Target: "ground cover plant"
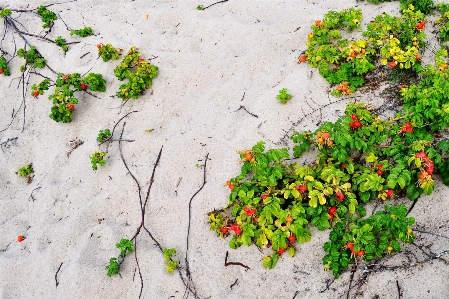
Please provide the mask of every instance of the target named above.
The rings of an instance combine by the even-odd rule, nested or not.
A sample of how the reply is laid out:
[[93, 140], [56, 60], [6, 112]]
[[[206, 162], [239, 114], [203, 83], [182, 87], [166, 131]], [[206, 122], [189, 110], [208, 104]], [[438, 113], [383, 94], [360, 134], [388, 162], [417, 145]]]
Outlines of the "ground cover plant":
[[129, 82], [120, 86], [120, 90], [116, 95], [124, 100], [131, 98], [137, 99], [144, 91], [152, 85], [152, 79], [158, 75], [158, 67], [152, 64], [143, 58], [142, 58], [138, 48], [134, 46], [127, 52], [120, 64], [114, 70], [115, 76], [121, 81], [127, 78]]
[[[266, 151], [264, 142], [259, 142], [250, 149], [239, 152], [242, 165], [240, 174], [230, 179], [226, 184], [230, 190], [228, 204], [223, 208], [209, 213], [210, 228], [221, 237], [231, 236], [229, 246], [234, 249], [244, 245], [272, 249], [272, 253], [263, 258], [263, 267], [272, 269], [284, 253], [294, 256], [300, 244], [311, 241], [311, 225], [321, 231], [330, 229], [329, 241], [324, 244], [324, 270], [331, 270], [336, 278], [351, 264], [361, 261], [368, 262], [401, 250], [401, 243], [413, 243], [415, 238], [413, 228], [414, 218], [406, 216], [409, 211], [405, 205], [390, 205], [391, 199], [406, 196], [411, 200], [416, 200], [423, 194], [431, 194], [434, 189], [434, 174], [442, 174], [444, 184], [448, 185], [449, 163], [449, 142], [438, 137], [440, 131], [449, 126], [449, 99], [445, 94], [448, 89], [448, 53], [444, 48], [436, 52], [434, 65], [421, 65], [420, 49], [424, 44], [425, 15], [410, 5], [402, 9], [402, 17], [394, 17], [384, 14], [376, 17], [362, 34], [367, 40], [350, 41], [341, 37], [340, 28], [354, 30], [360, 27], [361, 11], [352, 8], [339, 12], [329, 11], [323, 19], [315, 22], [308, 37], [308, 50], [298, 60], [319, 69], [320, 73], [329, 83], [338, 85], [333, 95], [349, 95], [364, 84], [364, 75], [377, 67], [389, 69], [393, 75], [412, 70], [420, 80], [410, 85], [401, 84], [400, 99], [403, 109], [392, 118], [384, 119], [364, 104], [355, 102], [347, 105], [345, 115], [334, 122], [326, 122], [314, 131], [294, 132], [291, 137], [293, 148], [273, 148]], [[306, 166], [293, 161], [314, 148], [317, 152], [316, 161]], [[383, 209], [367, 216], [365, 206], [374, 201], [386, 202]]]
[[32, 164], [28, 164], [24, 166], [19, 168], [18, 173], [20, 176], [25, 177], [29, 175], [34, 172], [33, 171]]
[[344, 29], [349, 33], [359, 29], [362, 18], [361, 9], [352, 8], [338, 12], [332, 10], [326, 14], [322, 20], [317, 20], [312, 26], [307, 41], [307, 51], [299, 58], [300, 62], [306, 62], [311, 66], [318, 69], [320, 74], [331, 84], [337, 84], [337, 88], [331, 93], [336, 96], [351, 94], [365, 83], [364, 75], [375, 69], [375, 60], [380, 58], [380, 64], [393, 69], [397, 67], [419, 71], [421, 67], [421, 55], [419, 51], [424, 44], [425, 35], [423, 31], [426, 24], [424, 14], [417, 10], [413, 6], [409, 6], [400, 17], [381, 14], [368, 24], [367, 29], [362, 32], [363, 39], [353, 40], [343, 37]]
[[[66, 74], [59, 73], [56, 80], [54, 93], [48, 97], [52, 102], [50, 118], [57, 122], [71, 123], [72, 119], [71, 116], [75, 109], [75, 105], [78, 104], [78, 99], [73, 95], [78, 91], [88, 91], [86, 90], [104, 92], [106, 91], [106, 80], [104, 80], [101, 74], [89, 73], [87, 76], [83, 77], [78, 73]], [[49, 89], [50, 85], [50, 80], [47, 78], [37, 84], [32, 85], [32, 95], [37, 98], [39, 95], [43, 95], [45, 91]]]
[[288, 94], [286, 88], [282, 88], [284, 89], [279, 90], [279, 94], [275, 97], [279, 100], [280, 103], [285, 104], [286, 104], [288, 100], [292, 98], [291, 94]]

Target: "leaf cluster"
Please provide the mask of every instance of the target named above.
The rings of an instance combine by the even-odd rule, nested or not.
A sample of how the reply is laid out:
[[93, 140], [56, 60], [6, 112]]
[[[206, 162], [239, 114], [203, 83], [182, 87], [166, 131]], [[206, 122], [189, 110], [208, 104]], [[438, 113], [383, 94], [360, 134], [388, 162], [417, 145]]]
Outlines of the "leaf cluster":
[[86, 37], [94, 34], [91, 27], [86, 27], [78, 30], [72, 30], [70, 31], [70, 35], [77, 35], [81, 37]]
[[[435, 9], [435, 5], [433, 1], [434, 0], [400, 0], [400, 10], [402, 11], [412, 5], [418, 10], [422, 12], [427, 15], [431, 13]], [[377, 4], [385, 2], [390, 2], [395, 0], [367, 0], [367, 2], [370, 2], [374, 4]]]
[[[134, 252], [134, 250], [133, 246], [134, 246], [133, 242], [125, 238], [122, 238], [119, 243], [116, 244], [116, 248], [120, 249], [120, 253], [119, 258], [123, 260], [128, 253], [130, 253]], [[107, 271], [107, 275], [110, 277], [119, 273], [120, 263], [119, 265], [118, 259], [114, 257], [110, 259], [110, 263], [105, 268]]]
[[50, 27], [57, 18], [56, 14], [52, 11], [48, 10], [45, 6], [39, 6], [37, 10], [37, 14], [41, 16], [41, 19], [44, 24], [41, 26], [44, 28], [50, 28]]
[[117, 60], [122, 50], [122, 49], [113, 47], [112, 44], [104, 44], [106, 45], [101, 45], [101, 46], [98, 50], [98, 56], [102, 58], [105, 63], [111, 59]]
[[106, 164], [106, 160], [104, 158], [107, 154], [104, 152], [95, 151], [90, 157], [91, 165], [92, 163], [92, 168], [93, 170], [97, 170], [98, 168], [97, 164], [103, 166]]
[[129, 80], [127, 84], [122, 84], [118, 93], [116, 95], [124, 100], [131, 98], [137, 99], [144, 91], [152, 85], [152, 79], [158, 75], [158, 67], [141, 58], [141, 54], [137, 47], [133, 46], [124, 57], [121, 63], [114, 70], [114, 74], [120, 81], [126, 78]]
[[6, 60], [4, 57], [0, 57], [0, 69], [3, 70], [3, 75], [8, 76], [10, 76], [10, 70]]
[[64, 52], [68, 51], [68, 46], [66, 44], [66, 40], [60, 36], [58, 36], [55, 40], [55, 44], [60, 47], [61, 47], [61, 48]]
[[[56, 86], [53, 94], [49, 96], [49, 100], [52, 100], [53, 104], [51, 111], [50, 118], [58, 122], [70, 123], [72, 119], [70, 118], [75, 108], [70, 109], [73, 105], [78, 104], [78, 100], [74, 95], [76, 91], [83, 91], [88, 88], [92, 91], [97, 91], [104, 92], [106, 89], [106, 83], [101, 74], [90, 73], [82, 79], [79, 73], [65, 74], [59, 73], [55, 85]], [[48, 83], [45, 79], [35, 89], [41, 94], [43, 94], [43, 90], [48, 90]], [[86, 89], [82, 89], [84, 85]]]
[[10, 9], [6, 8], [1, 10], [0, 11], [0, 18], [4, 18], [10, 16], [12, 13]]
[[109, 129], [104, 129], [106, 130], [100, 130], [98, 135], [96, 139], [99, 142], [101, 142], [106, 140], [110, 138], [111, 137], [111, 133]]
[[22, 48], [17, 51], [17, 55], [20, 57], [25, 59], [25, 64], [20, 67], [21, 72], [25, 71], [27, 66], [30, 65], [31, 67], [38, 68], [43, 68], [45, 65], [46, 60], [39, 54], [34, 46], [31, 46], [29, 50], [28, 51], [23, 48]]
[[[397, 206], [385, 205], [385, 211], [379, 211], [374, 215], [367, 218], [352, 216], [341, 215], [342, 221], [336, 224], [329, 235], [330, 242], [324, 243], [324, 250], [327, 254], [323, 258], [323, 263], [325, 266], [325, 270], [331, 270], [337, 279], [343, 270], [350, 264], [355, 263], [359, 257], [351, 251], [347, 245], [349, 241], [355, 252], [361, 252], [363, 249], [363, 260], [368, 262], [376, 258], [380, 258], [386, 254], [391, 254], [391, 252], [401, 252], [400, 241], [406, 243], [412, 243], [415, 237], [412, 231], [408, 227], [414, 224], [414, 218], [406, 218], [407, 209], [404, 204]], [[349, 229], [346, 229], [346, 221], [351, 223]]]
[[286, 88], [282, 88], [284, 89], [279, 90], [279, 94], [275, 97], [283, 104], [286, 104], [287, 100], [291, 99], [291, 94], [288, 94]]
[[107, 274], [110, 278], [113, 275], [117, 275], [119, 272], [119, 263], [117, 262], [117, 258], [114, 257], [110, 259], [110, 263], [104, 268], [107, 270]]
[[439, 37], [442, 42], [445, 42], [449, 40], [449, 4], [445, 4], [441, 3], [438, 5], [438, 9], [441, 14], [441, 15], [435, 22], [435, 24], [439, 25]]
[[319, 70], [320, 74], [331, 84], [340, 84], [347, 85], [348, 90], [343, 90], [341, 86], [331, 93], [336, 96], [353, 93], [358, 88], [365, 84], [364, 75], [375, 69], [374, 63], [379, 57], [381, 65], [387, 65], [389, 61], [395, 63], [401, 68], [421, 70], [419, 48], [425, 45], [424, 40], [426, 36], [422, 31], [416, 28], [416, 24], [425, 20], [425, 15], [411, 6], [402, 11], [403, 15], [399, 17], [381, 14], [368, 24], [366, 30], [361, 33], [364, 38], [357, 40], [348, 39], [343, 37], [343, 30], [350, 32], [360, 28], [362, 16], [361, 10], [352, 8], [339, 11], [328, 11], [322, 20], [317, 21], [311, 26], [312, 32], [308, 35], [306, 56], [308, 63]]
[[18, 173], [20, 176], [25, 177], [30, 174], [34, 171], [32, 167], [32, 164], [29, 164], [19, 168]]
[[172, 258], [172, 256], [176, 254], [176, 249], [172, 248], [163, 248], [163, 254], [165, 259], [166, 269], [167, 273], [171, 273], [178, 267], [179, 263], [178, 261], [174, 261]]
[[47, 78], [46, 78], [38, 84], [33, 84], [31, 88], [31, 95], [34, 96], [35, 96], [34, 92], [38, 92], [40, 96], [44, 94], [44, 91], [48, 90], [50, 86], [50, 80]]
[[[364, 204], [374, 200], [387, 200], [395, 194], [405, 194], [412, 200], [416, 200], [422, 193], [431, 194], [434, 187], [433, 173], [427, 173], [429, 163], [435, 163], [435, 173], [449, 173], [449, 160], [442, 155], [449, 150], [449, 142], [440, 142], [437, 148], [432, 147], [434, 136], [428, 131], [431, 120], [427, 118], [424, 122], [415, 122], [416, 111], [412, 112], [404, 108], [404, 114], [398, 113], [395, 118], [383, 120], [362, 103], [347, 104], [345, 115], [335, 122], [326, 122], [314, 132], [295, 132], [292, 136], [294, 157], [299, 157], [314, 147], [318, 151], [316, 162], [309, 165], [301, 165], [295, 162], [287, 163], [291, 156], [286, 148], [265, 150], [264, 142], [259, 142], [250, 150], [239, 152], [243, 163], [240, 175], [230, 179], [228, 186], [232, 186], [228, 204], [224, 209], [209, 213], [210, 228], [224, 238], [227, 234], [221, 229], [238, 226], [228, 244], [232, 248], [255, 244], [260, 247], [272, 247], [274, 252], [263, 259], [264, 267], [273, 268], [284, 251], [293, 256], [298, 248], [294, 246], [311, 240], [310, 226], [314, 226], [321, 230], [332, 229], [330, 237], [333, 245], [325, 245], [326, 255], [322, 262], [337, 275], [349, 264], [355, 262], [355, 258], [342, 244], [349, 241], [354, 243], [356, 251], [365, 251], [361, 257], [366, 261], [381, 257], [390, 244], [396, 252], [400, 250], [399, 241], [408, 242], [413, 240], [413, 234], [407, 233], [414, 220], [405, 217], [406, 207], [385, 206], [385, 210], [365, 219]], [[361, 126], [353, 129], [350, 124], [357, 121]], [[402, 130], [406, 126], [410, 126], [410, 131]], [[423, 152], [425, 159], [418, 157]]]
[[131, 253], [134, 251], [133, 246], [133, 242], [127, 239], [123, 238], [122, 238], [119, 243], [116, 244], [116, 247], [120, 249], [120, 255], [123, 259], [125, 257], [127, 253]]

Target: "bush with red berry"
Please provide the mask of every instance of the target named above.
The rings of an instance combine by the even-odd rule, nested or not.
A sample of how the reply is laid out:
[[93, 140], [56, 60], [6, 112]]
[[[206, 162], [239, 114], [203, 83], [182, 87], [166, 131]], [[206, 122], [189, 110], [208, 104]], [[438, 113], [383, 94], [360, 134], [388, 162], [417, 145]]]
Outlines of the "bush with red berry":
[[[59, 73], [55, 85], [54, 93], [49, 96], [49, 100], [52, 100], [53, 104], [51, 111], [50, 118], [58, 122], [70, 123], [72, 114], [75, 109], [75, 105], [78, 104], [78, 99], [74, 97], [76, 91], [97, 91], [102, 92], [106, 91], [106, 82], [100, 74], [89, 73], [86, 77], [81, 77], [79, 73], [65, 74]], [[45, 79], [38, 84], [32, 84], [32, 96], [37, 97], [44, 94], [44, 91], [48, 90], [50, 86], [50, 79]]]
[[121, 81], [125, 79], [129, 79], [128, 83], [121, 85], [117, 96], [125, 100], [132, 98], [136, 99], [147, 89], [152, 85], [152, 79], [158, 75], [158, 67], [141, 57], [142, 56], [137, 47], [133, 46], [124, 57], [122, 61], [114, 70], [115, 76]]
[[384, 13], [375, 17], [361, 34], [363, 38], [355, 40], [347, 37], [346, 30], [350, 33], [360, 29], [362, 17], [361, 9], [350, 8], [339, 11], [331, 11], [325, 14], [323, 19], [315, 21], [308, 36], [306, 45], [308, 50], [298, 58], [300, 63], [306, 62], [311, 66], [318, 69], [320, 74], [331, 84], [336, 84], [337, 88], [332, 91], [332, 95], [338, 96], [351, 94], [365, 84], [365, 76], [376, 68], [377, 61], [383, 66], [389, 65], [389, 69], [411, 69], [417, 71], [421, 70], [421, 53], [425, 44], [426, 35], [423, 31], [426, 23], [424, 14], [412, 5], [407, 5], [401, 8], [402, 16], [391, 16]]
[[0, 75], [9, 76], [10, 76], [10, 71], [8, 66], [7, 63], [6, 59], [4, 57], [0, 57]]
[[[392, 252], [401, 252], [401, 243], [413, 243], [415, 236], [411, 227], [415, 219], [406, 216], [409, 211], [405, 205], [390, 205], [395, 198], [407, 196], [412, 202], [424, 194], [431, 194], [434, 189], [434, 174], [440, 174], [444, 184], [449, 185], [449, 141], [441, 139], [441, 131], [449, 127], [449, 98], [445, 96], [449, 74], [448, 66], [449, 58], [448, 51], [443, 48], [435, 52], [435, 65], [420, 66], [421, 55], [416, 51], [423, 43], [425, 22], [422, 13], [407, 5], [401, 18], [382, 15], [368, 25], [370, 39], [366, 45], [359, 43], [359, 49], [353, 48], [356, 43], [344, 50], [347, 41], [341, 44], [344, 62], [339, 66], [337, 61], [332, 63], [342, 70], [347, 63], [357, 65], [354, 59], [363, 59], [363, 55], [373, 55], [380, 49], [381, 59], [393, 58], [389, 68], [396, 68], [392, 74], [411, 72], [420, 80], [403, 82], [397, 97], [403, 109], [392, 118], [384, 119], [363, 103], [348, 104], [344, 116], [333, 122], [326, 122], [314, 131], [296, 132], [290, 137], [294, 143], [292, 153], [294, 158], [300, 158], [303, 153], [316, 149], [317, 153], [316, 161], [308, 165], [303, 165], [291, 159], [291, 152], [286, 148], [276, 148], [265, 150], [264, 142], [259, 142], [249, 150], [239, 152], [242, 163], [241, 173], [227, 182], [230, 192], [228, 204], [223, 208], [209, 213], [210, 228], [222, 237], [232, 236], [229, 242], [231, 248], [254, 244], [265, 249], [271, 248], [272, 252], [263, 258], [264, 267], [273, 268], [285, 252], [293, 256], [301, 244], [311, 240], [311, 226], [323, 231], [330, 228], [329, 241], [324, 244], [323, 266], [338, 278], [347, 266], [358, 261], [368, 262]], [[329, 73], [328, 65], [322, 55], [330, 55], [333, 44], [320, 45], [331, 33], [339, 36], [335, 30], [339, 26], [359, 26], [348, 22], [348, 17], [359, 12], [350, 9], [341, 13], [329, 12], [323, 21], [317, 21], [312, 27], [314, 32], [309, 35], [309, 50], [300, 59], [301, 63], [307, 61], [328, 79], [332, 76], [338, 84], [336, 95], [351, 94], [359, 84], [353, 85], [356, 77], [337, 77], [345, 73], [337, 71]], [[384, 37], [381, 24], [392, 26], [401, 32], [398, 38], [407, 48], [399, 48], [393, 36]], [[383, 210], [367, 217], [365, 206], [372, 201], [387, 202]], [[373, 49], [368, 48], [369, 43], [376, 41], [375, 28], [379, 30], [377, 39], [383, 40]], [[358, 51], [352, 59], [350, 54]]]

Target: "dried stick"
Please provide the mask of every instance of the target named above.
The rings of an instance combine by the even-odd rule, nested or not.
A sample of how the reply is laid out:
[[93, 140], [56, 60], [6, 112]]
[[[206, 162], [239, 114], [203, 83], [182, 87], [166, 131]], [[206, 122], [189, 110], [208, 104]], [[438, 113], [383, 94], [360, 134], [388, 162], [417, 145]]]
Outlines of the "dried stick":
[[[119, 146], [119, 150], [122, 161], [125, 167], [135, 182], [137, 186], [140, 205], [141, 211], [141, 222], [134, 235], [130, 240], [134, 242], [134, 255], [139, 275], [141, 282], [141, 287], [139, 295], [139, 299], [141, 298], [143, 290], [143, 278], [142, 273], [138, 259], [137, 252], [137, 238], [143, 228], [146, 231], [161, 253], [163, 252], [163, 248], [161, 245], [152, 234], [145, 225], [145, 214], [146, 208], [152, 187], [154, 182], [155, 170], [159, 164], [162, 152], [163, 146], [160, 150], [155, 163], [153, 169], [150, 181], [146, 194], [145, 201], [142, 200], [142, 190], [140, 185], [137, 179], [134, 175], [130, 170], [126, 161], [123, 154], [122, 143], [123, 135], [126, 122], [124, 122], [120, 136]], [[180, 275], [181, 279], [183, 283], [186, 288], [195, 298], [199, 299], [199, 297], [196, 293], [183, 278], [181, 274]], [[119, 122], [125, 117], [132, 112], [130, 112], [119, 120]], [[119, 263], [120, 266], [123, 262], [124, 258]], [[181, 271], [178, 269], [179, 273]]]
[[191, 276], [188, 259], [189, 247], [190, 228], [191, 226], [191, 214], [192, 202], [194, 198], [204, 187], [206, 183], [206, 171], [208, 158], [209, 154], [207, 154], [205, 158], [204, 166], [203, 171], [203, 182], [199, 189], [194, 193], [189, 202], [188, 225], [187, 235], [186, 240], [186, 253], [185, 257], [186, 271], [186, 275], [188, 280], [191, 285], [193, 290], [195, 290], [195, 287]]
[[[130, 114], [135, 112], [139, 112], [137, 111], [132, 111], [130, 112], [129, 112], [117, 121], [113, 128], [112, 133], [111, 131], [111, 136], [103, 141], [98, 145], [100, 145], [108, 141], [112, 141], [112, 137], [116, 128], [121, 121]], [[135, 178], [132, 179], [136, 180]], [[121, 136], [120, 139], [122, 139]], [[120, 145], [119, 146], [120, 148]], [[128, 170], [129, 172], [129, 169]]]
[[219, 1], [203, 8], [202, 10], [204, 10], [212, 6], [217, 4], [222, 3], [229, 1], [230, 0], [221, 0], [223, 1]]
[[56, 288], [58, 287], [59, 283], [57, 276], [63, 264], [63, 263], [62, 261], [56, 272], [55, 276]]
[[229, 262], [227, 261], [228, 257], [228, 251], [226, 251], [225, 262], [224, 266], [235, 265], [243, 267], [248, 270], [251, 268], [239, 262]]

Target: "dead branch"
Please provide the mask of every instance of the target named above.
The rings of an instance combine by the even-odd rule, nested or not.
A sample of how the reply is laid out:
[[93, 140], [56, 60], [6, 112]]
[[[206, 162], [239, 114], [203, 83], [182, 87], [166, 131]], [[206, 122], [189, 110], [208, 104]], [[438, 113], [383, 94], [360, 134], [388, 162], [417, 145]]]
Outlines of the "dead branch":
[[228, 260], [228, 251], [226, 251], [225, 261], [224, 266], [236, 265], [239, 266], [243, 267], [247, 270], [248, 270], [250, 269], [251, 268], [239, 262], [230, 262], [226, 261]]

